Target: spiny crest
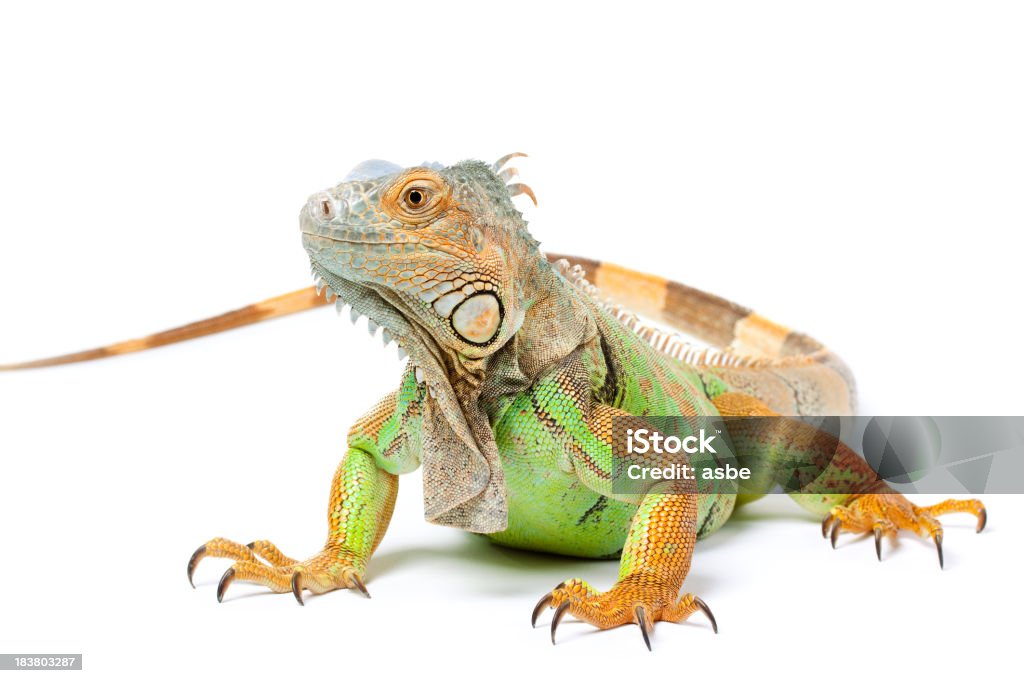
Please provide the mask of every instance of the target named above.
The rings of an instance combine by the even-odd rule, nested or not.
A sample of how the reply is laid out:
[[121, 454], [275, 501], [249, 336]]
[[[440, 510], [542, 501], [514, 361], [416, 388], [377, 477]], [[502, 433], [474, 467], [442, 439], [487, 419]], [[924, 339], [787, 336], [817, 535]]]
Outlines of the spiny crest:
[[595, 301], [608, 312], [657, 351], [689, 365], [709, 367], [789, 367], [811, 365], [824, 358], [827, 352], [823, 350], [807, 355], [777, 359], [739, 354], [726, 349], [700, 347], [684, 339], [677, 332], [670, 332], [642, 323], [636, 314], [602, 296], [600, 290], [586, 279], [585, 269], [578, 264], [571, 264], [567, 259], [559, 259], [554, 265], [557, 271], [572, 285]]
[[[518, 169], [512, 167], [504, 168], [505, 164], [513, 158], [528, 156], [519, 152], [505, 155], [497, 161], [489, 165], [479, 161], [467, 160], [454, 165], [447, 169], [449, 176], [456, 188], [456, 198], [468, 208], [476, 207], [492, 213], [500, 226], [514, 228], [518, 235], [534, 248], [540, 244], [529, 233], [523, 215], [511, 201], [515, 196], [526, 195], [536, 204], [537, 200], [531, 188], [523, 183], [510, 183], [509, 181], [518, 176]], [[479, 199], [483, 200], [486, 206], [480, 206]]]

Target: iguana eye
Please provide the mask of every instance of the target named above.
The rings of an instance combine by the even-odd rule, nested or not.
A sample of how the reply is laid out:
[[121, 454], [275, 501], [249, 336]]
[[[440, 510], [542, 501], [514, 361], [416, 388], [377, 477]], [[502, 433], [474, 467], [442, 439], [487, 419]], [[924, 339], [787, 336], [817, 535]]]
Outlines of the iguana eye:
[[333, 205], [328, 199], [324, 198], [320, 202], [320, 208], [321, 218], [325, 220], [330, 220], [333, 216]]
[[403, 197], [403, 201], [407, 208], [413, 211], [421, 209], [428, 204], [430, 194], [428, 190], [420, 187], [413, 187], [406, 190]]
[[387, 214], [398, 219], [407, 227], [411, 229], [434, 220], [443, 210], [450, 192], [443, 178], [432, 170], [415, 168], [409, 171], [400, 180], [400, 184], [394, 185], [388, 189], [382, 199], [382, 206]]

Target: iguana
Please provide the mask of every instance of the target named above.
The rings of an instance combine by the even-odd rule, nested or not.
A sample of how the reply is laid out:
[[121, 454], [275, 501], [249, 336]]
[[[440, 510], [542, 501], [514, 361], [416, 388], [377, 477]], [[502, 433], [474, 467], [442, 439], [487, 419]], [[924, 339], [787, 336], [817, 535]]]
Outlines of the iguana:
[[[588, 558], [621, 558], [618, 581], [606, 592], [573, 577], [542, 596], [531, 618], [552, 607], [551, 640], [566, 613], [603, 629], [636, 622], [647, 646], [656, 621], [681, 622], [700, 609], [718, 632], [712, 612], [699, 596], [681, 592], [696, 542], [724, 525], [737, 503], [737, 495], [703, 491], [687, 479], [665, 482], [642, 494], [617, 492], [612, 483], [619, 453], [612, 445], [613, 423], [639, 426], [654, 415], [791, 416], [852, 414], [855, 406], [854, 384], [845, 363], [819, 343], [733, 303], [679, 283], [588, 259], [541, 253], [512, 197], [534, 194], [507, 165], [513, 153], [490, 165], [476, 161], [404, 168], [383, 161], [363, 162], [341, 184], [310, 196], [299, 217], [303, 245], [309, 256], [316, 286], [157, 335], [72, 355], [7, 366], [3, 370], [47, 366], [137, 351], [331, 303], [351, 309], [352, 320], [366, 315], [371, 333], [382, 327], [385, 341], [394, 339], [410, 360], [397, 389], [376, 403], [349, 431], [348, 450], [334, 475], [328, 508], [329, 533], [323, 549], [305, 561], [292, 560], [266, 539], [244, 545], [218, 537], [199, 547], [187, 564], [188, 581], [204, 556], [234, 559], [217, 586], [218, 601], [233, 581], [255, 582], [303, 601], [303, 591], [321, 593], [346, 586], [369, 596], [362, 577], [392, 517], [400, 476], [423, 466], [425, 516], [429, 521], [481, 533], [500, 545]], [[954, 511], [974, 514], [979, 532], [986, 523], [985, 507], [975, 499], [918, 507], [887, 486], [854, 451], [823, 439], [808, 425], [793, 420], [774, 430], [747, 429], [737, 420], [729, 433], [737, 449], [768, 462], [819, 462], [825, 473], [792, 493], [798, 504], [825, 517], [821, 532], [835, 544], [839, 532], [873, 533], [879, 560], [882, 539], [905, 529], [933, 539], [942, 565], [942, 528], [936, 516]], [[640, 321], [638, 314], [678, 329], [714, 346], [705, 350]]]

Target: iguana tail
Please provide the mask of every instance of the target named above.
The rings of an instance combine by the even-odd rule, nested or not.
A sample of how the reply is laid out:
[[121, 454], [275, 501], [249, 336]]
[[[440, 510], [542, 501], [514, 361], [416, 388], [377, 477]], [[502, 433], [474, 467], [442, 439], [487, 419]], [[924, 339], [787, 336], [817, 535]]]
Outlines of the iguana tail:
[[580, 257], [548, 253], [548, 261], [566, 260], [581, 267], [590, 283], [597, 287], [601, 294], [633, 312], [677, 329], [722, 350], [708, 353], [697, 349], [673, 346], [667, 336], [643, 335], [662, 351], [671, 352], [691, 364], [709, 368], [736, 389], [752, 394], [782, 414], [819, 415], [842, 415], [854, 412], [856, 397], [852, 374], [841, 359], [813, 338], [775, 323], [736, 303], [675, 281], [608, 263]]
[[[547, 254], [549, 261], [564, 259], [583, 268], [589, 281], [608, 297], [636, 313], [661, 322], [726, 351], [683, 358], [691, 364], [709, 368], [735, 388], [749, 392], [783, 414], [844, 414], [853, 412], [855, 397], [852, 375], [840, 359], [815, 340], [770, 321], [733, 302], [674, 281], [611, 264], [581, 257]], [[72, 354], [0, 366], [0, 371], [39, 368], [105, 358], [159, 347], [327, 305], [327, 300], [312, 286], [210, 318], [148, 336]]]
[[307, 310], [328, 304], [325, 297], [318, 294], [313, 286], [276, 297], [210, 318], [147, 336], [85, 351], [54, 357], [0, 366], [0, 371], [5, 371], [45, 367], [98, 359], [146, 350], [224, 331], [258, 322]]

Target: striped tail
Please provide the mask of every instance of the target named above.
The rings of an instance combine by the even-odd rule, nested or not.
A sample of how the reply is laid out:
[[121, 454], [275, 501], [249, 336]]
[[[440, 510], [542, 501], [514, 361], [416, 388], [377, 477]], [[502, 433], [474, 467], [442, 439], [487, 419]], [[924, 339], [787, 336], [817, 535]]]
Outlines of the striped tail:
[[[855, 387], [851, 373], [840, 359], [815, 340], [770, 321], [733, 302], [664, 278], [585, 258], [552, 254], [546, 256], [552, 262], [563, 259], [580, 266], [601, 294], [639, 314], [661, 322], [721, 349], [710, 354], [683, 348], [682, 359], [694, 365], [709, 368], [736, 389], [754, 395], [782, 414], [850, 414], [855, 409]], [[326, 305], [328, 301], [311, 286], [213, 317], [148, 336], [71, 354], [0, 366], [0, 372], [62, 365], [132, 353], [205, 336]]]
[[[766, 319], [749, 309], [725, 299], [665, 278], [586, 258], [557, 254], [547, 254], [548, 261], [555, 262], [563, 259], [584, 269], [588, 282], [597, 287], [601, 295], [638, 314], [680, 330], [720, 349], [711, 353], [698, 353], [686, 348], [676, 355], [690, 364], [709, 368], [734, 388], [759, 398], [780, 413], [798, 415], [841, 415], [854, 413], [856, 406], [856, 390], [852, 374], [841, 359], [816, 340]], [[659, 347], [665, 351], [669, 345], [662, 342]]]
[[85, 351], [54, 357], [0, 366], [0, 371], [7, 371], [54, 366], [98, 359], [141, 351], [213, 334], [262, 321], [284, 316], [322, 306], [328, 303], [324, 296], [317, 293], [316, 288], [310, 287], [276, 297], [210, 318], [147, 336]]

